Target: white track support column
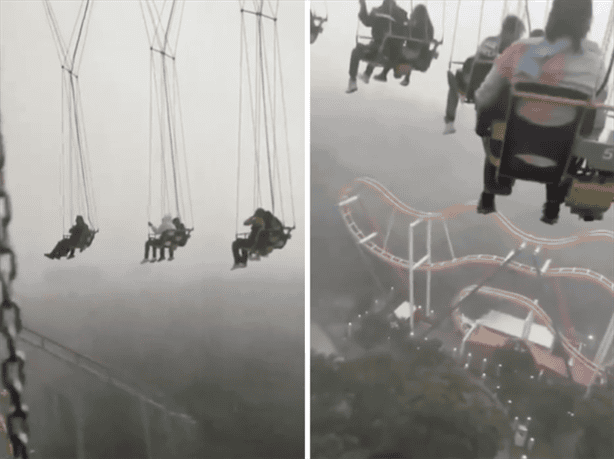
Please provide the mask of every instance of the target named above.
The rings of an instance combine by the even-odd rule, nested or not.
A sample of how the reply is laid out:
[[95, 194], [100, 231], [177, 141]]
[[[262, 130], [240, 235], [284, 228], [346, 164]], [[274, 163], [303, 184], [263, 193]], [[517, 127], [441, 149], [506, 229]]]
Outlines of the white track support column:
[[431, 252], [432, 238], [432, 220], [429, 219], [427, 222], [427, 239], [426, 245], [427, 255], [427, 262], [429, 265], [427, 272], [426, 301], [426, 316], [429, 317], [430, 315], [431, 284], [431, 270], [432, 256]]
[[80, 392], [75, 390], [76, 395], [73, 402], [75, 418], [76, 429], [77, 451], [77, 459], [85, 459], [86, 455], [85, 448], [85, 440], [84, 436], [85, 424], [85, 420], [84, 403], [83, 396]]
[[146, 448], [147, 459], [152, 459], [152, 450], [150, 430], [150, 426], [149, 419], [147, 411], [147, 406], [144, 398], [139, 398], [141, 410], [141, 415], [143, 424], [145, 440]]
[[164, 408], [163, 417], [164, 427], [167, 434], [167, 446], [170, 456], [174, 458], [177, 457], [177, 453], [175, 449], [175, 444], [174, 440], [173, 431], [171, 427], [170, 418], [168, 412]]
[[450, 236], [449, 231], [446, 220], [443, 220], [443, 224], [447, 240], [452, 259], [453, 260], [457, 259], [456, 258], [454, 253], [452, 244]]
[[393, 208], [392, 213], [389, 219], [386, 235], [384, 240], [383, 249], [385, 253], [387, 250], [387, 245], [393, 224], [394, 224], [396, 210], [397, 209]]
[[423, 221], [419, 219], [409, 224], [409, 288], [410, 330], [413, 334], [414, 328], [414, 311], [415, 307], [414, 294], [414, 227]]
[[[594, 361], [598, 368], [602, 367], [603, 362], [607, 356], [608, 352], [612, 346], [614, 339], [614, 314], [613, 314], [609, 323], [608, 327], [600, 344], [596, 353]], [[593, 385], [599, 371], [597, 368], [593, 373], [591, 380], [588, 386], [585, 394], [585, 398], [588, 398], [590, 396], [592, 385]]]
[[414, 328], [414, 313], [417, 308], [416, 308], [414, 296], [414, 271], [429, 260], [430, 254], [429, 252], [421, 259], [417, 262], [414, 263], [414, 227], [423, 222], [421, 218], [409, 224], [409, 274], [410, 318], [410, 329], [413, 334]]

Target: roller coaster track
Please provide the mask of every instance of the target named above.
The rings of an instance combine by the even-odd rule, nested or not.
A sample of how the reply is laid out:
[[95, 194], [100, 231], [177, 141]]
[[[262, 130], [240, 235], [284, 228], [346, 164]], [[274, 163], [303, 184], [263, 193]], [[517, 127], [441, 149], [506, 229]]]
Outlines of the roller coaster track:
[[192, 425], [197, 424], [195, 420], [186, 414], [170, 410], [165, 405], [154, 400], [152, 395], [148, 395], [144, 391], [125, 381], [121, 378], [117, 376], [117, 371], [109, 368], [99, 363], [92, 359], [37, 333], [23, 326], [19, 339], [71, 365], [82, 369], [106, 383], [110, 383], [119, 389], [139, 399], [146, 404], [158, 409], [168, 416], [185, 421]]
[[[500, 289], [484, 286], [477, 293], [487, 296], [504, 299], [530, 310], [534, 312], [535, 316], [554, 336], [556, 332], [551, 319], [545, 311], [534, 301], [523, 295]], [[603, 372], [603, 368], [599, 366], [581, 353], [568, 339], [562, 336], [561, 341], [562, 346], [574, 361], [574, 363], [571, 367], [573, 380], [587, 386], [590, 382], [592, 375], [596, 373], [598, 374]], [[468, 295], [477, 285], [472, 285], [463, 289], [457, 296], [452, 304], [456, 304]], [[456, 310], [453, 315], [456, 325], [459, 330], [463, 330], [460, 311]], [[560, 366], [564, 372], [564, 363], [560, 361]]]
[[[361, 230], [353, 217], [350, 206], [359, 196], [352, 191], [356, 185], [365, 185], [378, 193], [381, 199], [389, 204], [396, 211], [416, 219], [410, 226], [416, 222], [439, 220], [443, 222], [447, 233], [446, 221], [468, 211], [475, 210], [475, 203], [453, 205], [438, 212], [423, 212], [412, 208], [404, 203], [373, 178], [363, 177], [354, 180], [354, 184], [345, 187], [341, 192], [340, 210], [345, 224], [358, 243], [376, 257], [388, 264], [403, 270], [412, 270], [430, 272], [447, 270], [467, 265], [484, 265], [501, 266], [507, 258], [494, 255], [480, 254], [469, 255], [458, 258], [454, 256], [450, 240], [448, 240], [453, 259], [434, 263], [430, 259], [430, 253], [418, 263], [396, 256], [375, 241], [376, 233], [366, 234]], [[604, 230], [582, 231], [566, 238], [550, 239], [536, 236], [521, 230], [503, 215], [497, 212], [495, 216], [500, 227], [506, 232], [523, 243], [537, 246], [538, 251], [542, 248], [559, 249], [580, 243], [597, 241], [614, 242], [614, 231]], [[614, 282], [605, 276], [586, 268], [573, 267], [549, 268], [549, 262], [539, 271], [534, 267], [512, 260], [507, 266], [511, 269], [528, 275], [554, 278], [561, 277], [587, 280], [605, 289], [614, 297]], [[531, 310], [544, 321], [549, 330], [555, 333], [551, 319], [535, 302], [522, 295], [488, 287], [481, 287], [479, 293], [492, 295], [504, 298]], [[590, 370], [591, 376], [603, 372], [604, 366], [592, 361], [578, 351], [566, 337], [560, 337], [564, 348], [581, 365]], [[614, 330], [614, 323], [610, 323], [599, 352], [604, 358], [608, 347], [603, 349], [605, 341], [611, 341]], [[462, 290], [457, 297], [457, 301], [468, 295], [477, 286], [471, 286]]]
[[[614, 242], [614, 231], [606, 230], [593, 230], [581, 231], [571, 236], [564, 238], [552, 239], [539, 237], [523, 231], [516, 226], [506, 217], [498, 212], [494, 214], [497, 219], [499, 226], [503, 228], [507, 233], [516, 238], [531, 244], [553, 249], [564, 248], [583, 242], [598, 241], [609, 241]], [[412, 208], [404, 203], [378, 182], [374, 179], [369, 177], [356, 178], [354, 182], [358, 184], [361, 183], [366, 185], [380, 194], [382, 198], [392, 206], [395, 210], [412, 217], [426, 221], [431, 220], [448, 220], [461, 214], [470, 211], [475, 210], [476, 204], [475, 202], [454, 205], [446, 208], [438, 212], [423, 212]], [[341, 193], [346, 194], [349, 189], [347, 186]]]

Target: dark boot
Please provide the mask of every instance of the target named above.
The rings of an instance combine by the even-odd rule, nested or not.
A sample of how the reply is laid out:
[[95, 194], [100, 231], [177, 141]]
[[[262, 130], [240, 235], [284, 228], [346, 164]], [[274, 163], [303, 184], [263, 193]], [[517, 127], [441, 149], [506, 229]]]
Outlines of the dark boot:
[[547, 224], [553, 225], [557, 223], [560, 210], [560, 202], [556, 201], [547, 201], [544, 207], [542, 216], [540, 220]]
[[494, 194], [483, 192], [479, 201], [477, 208], [477, 214], [487, 214], [491, 213], [496, 212], [495, 203], [495, 198]]

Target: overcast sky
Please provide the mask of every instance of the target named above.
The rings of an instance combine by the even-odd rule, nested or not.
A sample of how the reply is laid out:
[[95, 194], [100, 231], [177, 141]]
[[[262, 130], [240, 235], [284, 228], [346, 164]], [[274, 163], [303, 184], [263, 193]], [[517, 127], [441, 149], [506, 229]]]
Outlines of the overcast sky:
[[[527, 23], [523, 0], [519, 4], [517, 0], [502, 1], [496, 0], [485, 0], [481, 25], [480, 16], [481, 0], [462, 0], [455, 40], [454, 29], [458, 0], [401, 1], [396, 3], [410, 13], [412, 5], [423, 3], [427, 6], [435, 32], [435, 39], [445, 41], [439, 48], [439, 58], [433, 61], [427, 73], [413, 72], [412, 85], [408, 88], [401, 87], [398, 81], [390, 78], [387, 84], [373, 81], [367, 86], [358, 80], [359, 91], [348, 97], [365, 98], [376, 98], [397, 97], [410, 101], [423, 102], [441, 111], [443, 118], [447, 93], [446, 73], [451, 56], [453, 61], [463, 61], [475, 52], [479, 40], [498, 34], [504, 13], [517, 14]], [[358, 22], [359, 4], [357, 0], [331, 0], [327, 1], [312, 1], [312, 10], [322, 17], [328, 13], [328, 21], [324, 25], [324, 32], [311, 47], [311, 90], [338, 88], [342, 93], [347, 86], [350, 54], [356, 42], [357, 29], [364, 35], [370, 35], [370, 30]], [[594, 19], [588, 38], [595, 41], [601, 46], [612, 2], [611, 0], [593, 0]], [[551, 5], [552, 0], [529, 0], [529, 14], [532, 29], [545, 27], [546, 15], [546, 4]], [[473, 106], [459, 106], [459, 117], [474, 117]], [[367, 0], [368, 10], [381, 4], [381, 1]], [[365, 64], [361, 63], [359, 73], [364, 70]], [[451, 44], [454, 40], [454, 55]], [[608, 127], [612, 128], [611, 120]]]
[[[1, 99], [2, 130], [7, 152], [6, 175], [14, 212], [10, 233], [18, 255], [21, 283], [38, 282], [43, 271], [56, 266], [101, 266], [106, 274], [116, 276], [147, 274], [153, 269], [175, 278], [201, 278], [214, 273], [232, 277], [301, 276], [304, 270], [304, 139], [305, 105], [304, 77], [305, 3], [280, 1], [278, 27], [288, 121], [288, 129], [297, 230], [285, 248], [259, 263], [251, 263], [247, 270], [229, 272], [232, 262], [230, 246], [235, 234], [239, 105], [239, 77], [241, 17], [239, 1], [186, 1], [178, 43], [176, 61], [180, 88], [187, 161], [191, 181], [195, 231], [187, 246], [179, 250], [173, 263], [140, 266], [148, 222], [150, 65], [149, 43], [138, 0], [94, 1], [79, 74], [79, 79], [100, 232], [90, 249], [69, 261], [53, 261], [43, 257], [63, 235], [60, 187], [61, 133], [61, 68], [42, 1], [4, 0], [0, 3]], [[70, 37], [81, 2], [51, 2], [65, 41]], [[242, 222], [252, 210], [251, 182], [242, 190]], [[244, 120], [242, 152], [252, 156], [254, 140], [248, 136], [251, 128]], [[283, 115], [278, 102], [278, 141], [280, 154], [285, 157]], [[254, 54], [255, 16], [245, 15], [252, 58]], [[273, 44], [272, 22], [264, 23], [268, 46]], [[284, 194], [289, 201], [289, 185]]]

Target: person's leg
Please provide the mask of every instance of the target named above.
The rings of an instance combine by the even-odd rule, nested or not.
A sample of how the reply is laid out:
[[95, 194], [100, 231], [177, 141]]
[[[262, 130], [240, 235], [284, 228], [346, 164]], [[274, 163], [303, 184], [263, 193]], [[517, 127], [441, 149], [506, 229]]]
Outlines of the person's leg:
[[496, 188], [496, 166], [489, 160], [490, 150], [490, 138], [486, 137], [482, 137], [482, 141], [485, 155], [483, 173], [483, 190], [477, 208], [477, 212], [481, 214], [488, 214], [496, 211], [495, 202], [495, 196], [492, 191]]
[[387, 82], [387, 75], [391, 69], [392, 68], [389, 64], [384, 66], [380, 74], [374, 76], [374, 79], [378, 81]]
[[546, 184], [546, 202], [543, 207], [543, 212], [540, 220], [545, 223], [552, 225], [558, 222], [559, 213], [560, 211], [560, 206], [564, 201], [567, 190], [567, 185], [551, 184]]
[[359, 63], [365, 52], [364, 50], [365, 46], [359, 43], [352, 51], [351, 56], [350, 62], [349, 73], [350, 79], [356, 80], [358, 72]]
[[365, 58], [369, 52], [372, 48], [372, 45], [367, 46], [359, 43], [353, 50], [351, 54], [349, 73], [350, 78], [346, 92], [347, 94], [357, 91], [357, 87], [356, 80], [358, 74], [358, 70], [359, 64], [361, 59]]
[[454, 123], [455, 119], [455, 115], [457, 110], [459, 99], [457, 83], [456, 79], [453, 74], [449, 70], [448, 75], [448, 79], [449, 87], [446, 108], [445, 116], [444, 121], [447, 123]]
[[232, 251], [235, 265], [241, 263], [241, 253], [240, 255], [239, 250], [241, 247], [241, 239], [236, 239], [232, 244]]
[[399, 83], [403, 86], [408, 86], [410, 82], [410, 78], [412, 70], [411, 67], [410, 68], [405, 75], [401, 83]]

